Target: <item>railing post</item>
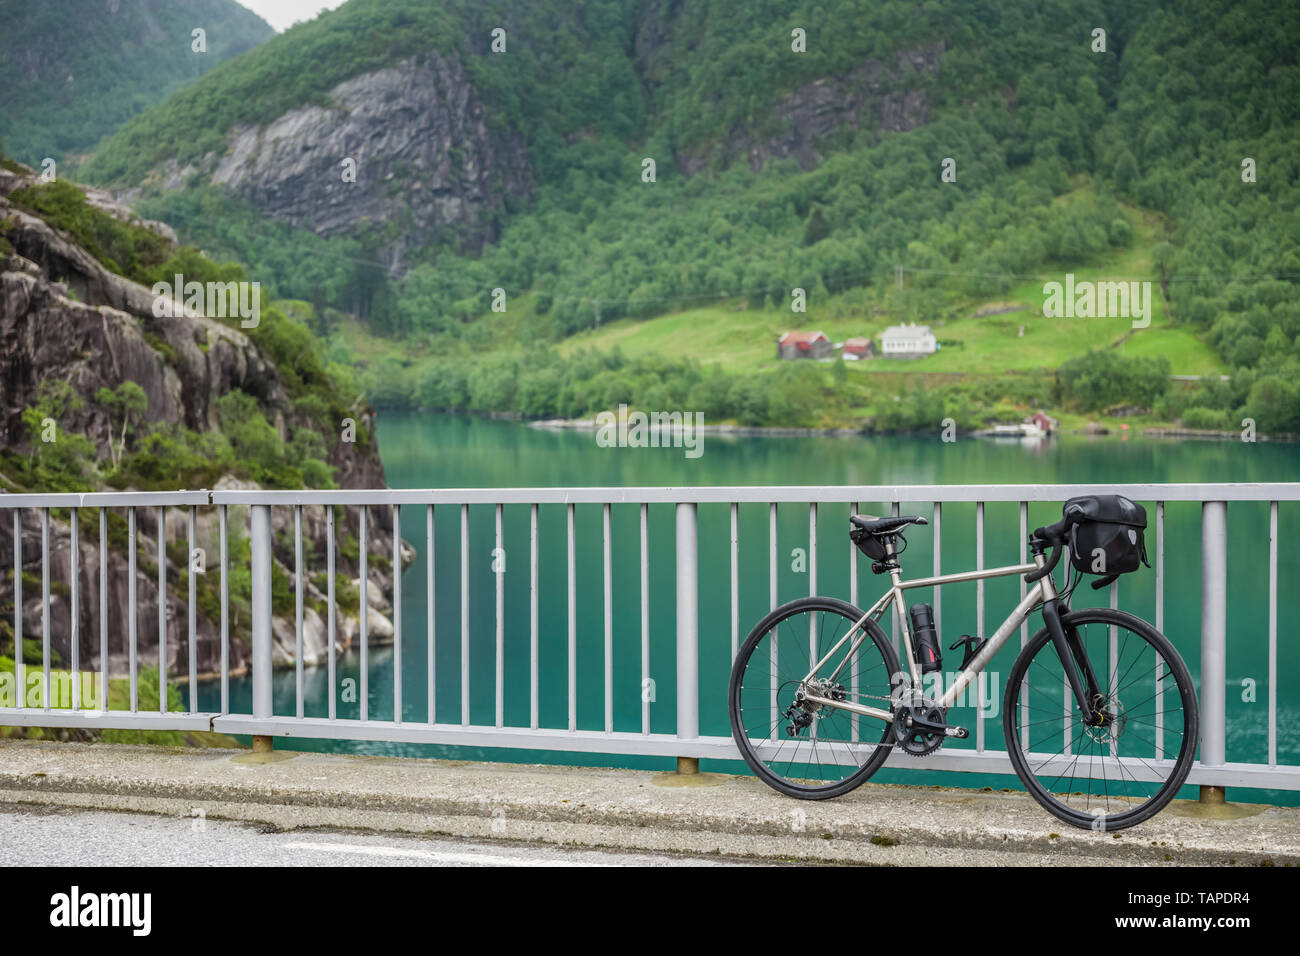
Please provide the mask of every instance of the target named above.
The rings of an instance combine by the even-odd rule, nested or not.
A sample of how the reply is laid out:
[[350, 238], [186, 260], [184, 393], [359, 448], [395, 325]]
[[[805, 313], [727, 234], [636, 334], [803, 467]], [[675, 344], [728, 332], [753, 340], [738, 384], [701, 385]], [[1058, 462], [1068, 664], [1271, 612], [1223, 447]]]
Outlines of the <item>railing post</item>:
[[[699, 738], [698, 669], [698, 516], [696, 503], [678, 502], [675, 507], [676, 521], [676, 674], [677, 716], [676, 733], [679, 740]], [[677, 773], [690, 774], [698, 773], [699, 758], [677, 757]]]
[[[1227, 566], [1226, 501], [1207, 501], [1203, 503], [1202, 524], [1202, 603], [1200, 721], [1201, 734], [1200, 761], [1203, 766], [1222, 766], [1226, 759], [1226, 714], [1225, 710], [1226, 666], [1226, 612]], [[1201, 785], [1199, 800], [1203, 803], [1223, 803], [1226, 798], [1225, 788]]]
[[[272, 715], [272, 650], [271, 547], [270, 505], [250, 505], [251, 596], [252, 670], [252, 717], [259, 719], [269, 719]], [[258, 735], [253, 740], [255, 753], [271, 750], [271, 737]]]

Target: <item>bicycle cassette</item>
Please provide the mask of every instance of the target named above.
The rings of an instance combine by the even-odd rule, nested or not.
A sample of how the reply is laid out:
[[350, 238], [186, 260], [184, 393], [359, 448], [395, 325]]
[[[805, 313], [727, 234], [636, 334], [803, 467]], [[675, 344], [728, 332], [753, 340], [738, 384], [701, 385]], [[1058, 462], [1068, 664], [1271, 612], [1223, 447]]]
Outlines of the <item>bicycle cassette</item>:
[[942, 725], [946, 723], [945, 710], [928, 700], [922, 699], [916, 703], [900, 706], [893, 723], [896, 746], [908, 754], [918, 757], [926, 756], [940, 747], [944, 742], [945, 734], [918, 728], [913, 725], [913, 718], [919, 718], [929, 723]]

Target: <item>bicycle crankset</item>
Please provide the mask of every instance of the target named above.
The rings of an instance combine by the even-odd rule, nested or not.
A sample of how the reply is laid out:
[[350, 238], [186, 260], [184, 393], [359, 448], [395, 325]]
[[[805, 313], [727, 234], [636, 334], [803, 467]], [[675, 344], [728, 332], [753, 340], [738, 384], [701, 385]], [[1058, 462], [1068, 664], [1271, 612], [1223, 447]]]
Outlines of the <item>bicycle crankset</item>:
[[939, 748], [948, 736], [963, 738], [967, 736], [965, 728], [947, 726], [945, 710], [926, 698], [919, 698], [913, 703], [900, 705], [893, 722], [896, 746], [912, 756], [926, 756]]

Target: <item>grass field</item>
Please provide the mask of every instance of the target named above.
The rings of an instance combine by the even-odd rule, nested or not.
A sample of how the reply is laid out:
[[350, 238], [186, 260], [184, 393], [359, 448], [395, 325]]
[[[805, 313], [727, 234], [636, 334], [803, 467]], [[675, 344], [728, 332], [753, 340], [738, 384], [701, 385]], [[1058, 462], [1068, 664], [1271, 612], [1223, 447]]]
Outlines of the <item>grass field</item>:
[[[621, 320], [565, 340], [560, 351], [621, 348], [627, 355], [687, 356], [734, 370], [754, 369], [777, 362], [776, 340], [786, 330], [821, 330], [835, 342], [860, 335], [877, 341], [886, 327], [906, 320], [929, 325], [940, 342], [940, 351], [930, 356], [907, 360], [877, 359], [850, 364], [855, 371], [995, 374], [1012, 370], [1051, 370], [1091, 349], [1118, 348], [1127, 356], [1166, 356], [1174, 374], [1201, 375], [1221, 374], [1228, 369], [1215, 353], [1188, 328], [1171, 323], [1158, 284], [1152, 283], [1150, 327], [1135, 330], [1128, 318], [1048, 318], [1043, 313], [1043, 281], [1028, 280], [989, 301], [959, 296], [933, 288], [908, 289], [900, 296], [891, 291], [880, 301], [850, 309], [836, 298], [825, 304], [811, 303], [804, 314], [767, 309], [747, 310], [738, 305], [705, 307], [645, 320]], [[1090, 268], [1060, 266], [1043, 274], [1062, 282], [1069, 271], [1077, 283], [1128, 280], [1155, 275], [1150, 252], [1157, 235], [1157, 224], [1134, 210], [1136, 226], [1133, 246], [1109, 256], [1103, 265]], [[976, 312], [1015, 304], [1020, 308], [976, 319]]]
[[[463, 327], [456, 340], [416, 335], [400, 340], [376, 337], [363, 322], [333, 313], [329, 357], [358, 370], [365, 381], [392, 381], [396, 375], [414, 381], [427, 360], [458, 354], [481, 356], [548, 346], [567, 356], [584, 349], [606, 352], [617, 349], [630, 358], [689, 359], [733, 373], [766, 375], [784, 365], [777, 356], [777, 338], [787, 330], [821, 330], [835, 343], [863, 335], [878, 342], [885, 327], [909, 320], [931, 327], [941, 346], [937, 353], [910, 361], [879, 358], [843, 364], [838, 353], [821, 367], [844, 366], [849, 387], [837, 390], [837, 400], [823, 410], [826, 424], [855, 424], [872, 415], [875, 398], [966, 382], [982, 389], [1008, 374], [1043, 380], [1067, 361], [1096, 349], [1115, 349], [1130, 357], [1166, 357], [1174, 375], [1217, 376], [1229, 369], [1191, 328], [1174, 324], [1167, 313], [1152, 254], [1166, 227], [1155, 215], [1126, 206], [1133, 234], [1129, 245], [1094, 258], [1087, 267], [1055, 262], [994, 295], [982, 296], [959, 290], [963, 280], [907, 274], [903, 289], [875, 287], [810, 298], [806, 313], [756, 306], [738, 298], [645, 319], [621, 319], [546, 346], [546, 319], [535, 314], [535, 294], [512, 295], [506, 313], [486, 313]], [[1078, 282], [1152, 281], [1150, 326], [1136, 330], [1128, 317], [1082, 318], [1044, 316], [1044, 282], [1064, 282], [1067, 272]], [[1013, 401], [989, 409], [998, 419], [1015, 420], [1026, 410]], [[1064, 206], [1090, 198], [1086, 184], [1056, 201]], [[300, 316], [310, 311], [306, 303], [290, 303], [290, 310]]]

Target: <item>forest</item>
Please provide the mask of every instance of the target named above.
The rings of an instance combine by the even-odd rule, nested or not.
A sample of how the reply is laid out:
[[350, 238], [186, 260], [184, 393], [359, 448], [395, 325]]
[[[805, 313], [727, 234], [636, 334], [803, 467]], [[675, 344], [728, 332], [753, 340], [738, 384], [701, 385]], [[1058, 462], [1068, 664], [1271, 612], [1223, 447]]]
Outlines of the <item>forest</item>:
[[[564, 376], [586, 368], [587, 386], [568, 393], [548, 389], [552, 367], [535, 350], [620, 317], [647, 320], [703, 303], [740, 300], [753, 309], [786, 309], [795, 286], [822, 304], [857, 289], [884, 303], [897, 265], [906, 265], [923, 295], [914, 316], [924, 321], [937, 303], [993, 300], [1027, 278], [1104, 264], [1123, 251], [1145, 266], [1170, 317], [1214, 348], [1232, 374], [1230, 383], [1170, 395], [1162, 409], [1172, 416], [1226, 428], [1248, 415], [1269, 431], [1300, 432], [1300, 316], [1300, 161], [1294, 148], [1300, 117], [1300, 65], [1287, 38], [1300, 34], [1300, 9], [1258, 2], [1043, 3], [1023, 11], [995, 3], [730, 2], [424, 3], [353, 0], [338, 11], [275, 38], [132, 121], [99, 149], [80, 172], [106, 185], [139, 181], [164, 158], [192, 159], [218, 146], [231, 124], [265, 122], [285, 109], [324, 96], [335, 81], [415, 53], [425, 43], [459, 53], [494, 112], [488, 121], [523, 133], [539, 185], [530, 204], [508, 206], [498, 242], [468, 250], [454, 233], [431, 246], [404, 250], [397, 270], [385, 253], [401, 242], [397, 224], [359, 225], [352, 235], [328, 239], [262, 217], [257, 210], [198, 177], [185, 189], [146, 195], [141, 212], [170, 222], [210, 254], [243, 262], [278, 297], [312, 303], [318, 333], [329, 335], [331, 313], [362, 317], [372, 335], [430, 343], [436, 359], [409, 371], [409, 382], [425, 382], [470, 357], [495, 367], [526, 366], [544, 379], [508, 399], [469, 396], [449, 381], [393, 394], [371, 375], [373, 400], [516, 411], [526, 415], [578, 413], [578, 394], [599, 394], [599, 370], [566, 358]], [[735, 146], [782, 132], [781, 99], [809, 83], [934, 44], [944, 49], [938, 73], [893, 79], [925, 92], [928, 120], [905, 132], [845, 124], [818, 146], [820, 160], [807, 169], [793, 158], [771, 158], [754, 170]], [[493, 289], [529, 309], [515, 341], [498, 342], [489, 330]], [[743, 416], [744, 402], [718, 405], [729, 416], [793, 424], [803, 404]], [[509, 22], [513, 55], [485, 56], [490, 23]], [[1062, 368], [1053, 394], [1080, 411], [1087, 404]], [[808, 53], [790, 53], [793, 28], [807, 31]], [[1162, 396], [1132, 393], [1115, 400], [1149, 407]], [[944, 158], [955, 161], [955, 182], [939, 178]], [[641, 179], [646, 157], [657, 160], [655, 181]], [[629, 401], [647, 403], [657, 395], [649, 385]], [[1096, 24], [1105, 24], [1105, 49], [1097, 50]], [[778, 391], [759, 369], [749, 376]], [[1084, 189], [1088, 202], [1066, 201]]]

